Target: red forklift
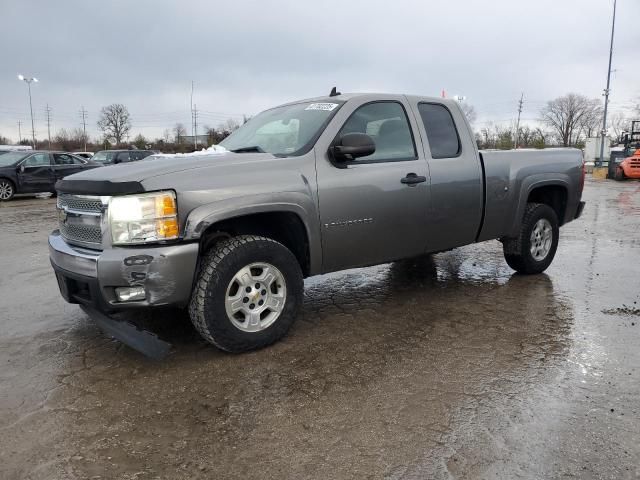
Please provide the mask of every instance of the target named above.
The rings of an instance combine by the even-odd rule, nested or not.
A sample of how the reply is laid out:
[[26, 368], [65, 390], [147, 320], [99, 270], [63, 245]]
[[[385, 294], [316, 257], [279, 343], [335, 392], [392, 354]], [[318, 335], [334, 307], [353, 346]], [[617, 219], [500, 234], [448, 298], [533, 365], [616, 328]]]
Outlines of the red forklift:
[[620, 181], [627, 179], [640, 179], [640, 119], [632, 122], [630, 131], [622, 134], [621, 142], [624, 146], [621, 151], [612, 151], [609, 162], [608, 171], [608, 177]]

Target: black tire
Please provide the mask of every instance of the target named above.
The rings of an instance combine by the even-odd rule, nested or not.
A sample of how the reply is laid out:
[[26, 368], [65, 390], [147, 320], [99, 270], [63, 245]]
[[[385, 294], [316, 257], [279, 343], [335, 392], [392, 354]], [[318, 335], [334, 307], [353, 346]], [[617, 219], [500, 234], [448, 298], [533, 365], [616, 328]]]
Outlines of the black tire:
[[16, 192], [15, 188], [15, 184], [10, 180], [5, 178], [0, 178], [0, 201], [8, 201], [12, 200]]
[[[223, 240], [213, 246], [202, 259], [200, 269], [189, 306], [189, 312], [192, 323], [204, 339], [226, 352], [241, 352], [261, 348], [273, 343], [285, 336], [298, 314], [303, 301], [303, 277], [300, 266], [295, 256], [283, 245], [273, 239], [252, 235], [243, 235]], [[227, 313], [225, 305], [225, 300], [230, 283], [240, 269], [258, 262], [265, 262], [277, 268], [283, 276], [286, 287], [284, 306], [274, 322], [262, 330], [254, 332], [248, 332], [236, 327]]]
[[621, 167], [617, 167], [614, 175], [614, 179], [617, 181], [621, 181], [625, 180], [626, 177], [622, 168]]
[[[508, 265], [513, 269], [522, 274], [537, 274], [546, 270], [552, 262], [556, 252], [559, 238], [559, 227], [557, 215], [553, 209], [548, 205], [536, 203], [529, 203], [526, 207], [518, 237], [503, 239], [503, 250], [505, 259]], [[551, 226], [552, 237], [550, 249], [543, 259], [537, 260], [533, 255], [531, 251], [531, 236], [534, 228], [540, 219], [546, 219]]]

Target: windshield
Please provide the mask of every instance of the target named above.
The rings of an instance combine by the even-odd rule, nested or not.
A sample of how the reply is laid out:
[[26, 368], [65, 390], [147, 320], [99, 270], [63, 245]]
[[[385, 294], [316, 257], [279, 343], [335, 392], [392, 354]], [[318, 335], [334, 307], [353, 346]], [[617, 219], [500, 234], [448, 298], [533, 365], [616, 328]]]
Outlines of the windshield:
[[302, 155], [308, 151], [319, 135], [326, 124], [343, 103], [336, 101], [336, 103], [318, 103], [308, 102], [278, 107], [263, 112], [254, 117], [220, 143], [220, 145], [231, 151], [246, 152], [266, 152], [279, 156], [291, 156]]
[[109, 151], [100, 151], [91, 157], [91, 160], [94, 162], [107, 163], [111, 163], [117, 152]]
[[12, 165], [26, 157], [30, 152], [8, 152], [0, 156], [0, 166], [8, 166]]

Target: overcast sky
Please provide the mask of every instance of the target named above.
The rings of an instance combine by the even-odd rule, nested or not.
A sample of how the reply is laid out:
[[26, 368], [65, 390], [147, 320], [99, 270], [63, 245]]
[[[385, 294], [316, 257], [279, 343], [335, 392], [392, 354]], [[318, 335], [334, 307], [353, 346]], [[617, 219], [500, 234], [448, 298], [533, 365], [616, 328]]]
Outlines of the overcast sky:
[[[343, 92], [370, 91], [439, 95], [441, 91], [465, 96], [478, 112], [477, 129], [489, 121], [508, 122], [514, 118], [521, 91], [525, 94], [523, 118], [534, 120], [545, 101], [572, 91], [599, 99], [605, 86], [613, 0], [465, 0], [269, 1], [179, 1], [3, 0], [0, 8], [2, 57], [0, 65], [0, 134], [18, 140], [17, 120], [23, 121], [22, 137], [30, 133], [27, 86], [15, 77], [19, 73], [41, 80], [32, 89], [37, 138], [46, 138], [45, 104], [50, 105], [53, 129], [79, 127], [81, 104], [88, 112], [88, 126], [92, 136], [98, 136], [96, 124], [101, 106], [123, 102], [131, 112], [134, 135], [157, 136], [180, 120], [190, 130], [190, 81], [195, 81], [194, 102], [200, 111], [199, 124], [216, 126], [230, 116], [250, 115], [281, 102], [327, 94], [334, 84]], [[612, 83], [611, 107], [613, 111], [630, 108], [634, 98], [640, 97], [640, 0], [618, 0]]]

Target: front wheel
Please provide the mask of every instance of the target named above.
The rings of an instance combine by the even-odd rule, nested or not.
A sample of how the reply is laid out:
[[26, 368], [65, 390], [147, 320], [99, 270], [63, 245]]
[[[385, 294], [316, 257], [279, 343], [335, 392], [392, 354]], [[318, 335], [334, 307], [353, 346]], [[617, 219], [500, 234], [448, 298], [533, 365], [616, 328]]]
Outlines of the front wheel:
[[15, 193], [15, 186], [10, 180], [6, 179], [0, 179], [0, 201], [9, 201], [14, 197]]
[[548, 205], [536, 203], [529, 203], [526, 208], [518, 237], [503, 239], [503, 248], [505, 259], [509, 266], [518, 272], [524, 274], [533, 274], [540, 273], [547, 269], [553, 260], [557, 249], [559, 237], [559, 226], [557, 216], [554, 210]]
[[244, 235], [220, 241], [202, 259], [199, 275], [191, 298], [189, 311], [192, 322], [202, 337], [224, 351], [240, 352], [264, 347], [282, 338], [296, 319], [303, 299], [303, 276], [297, 259], [285, 246], [269, 238], [251, 235]]

